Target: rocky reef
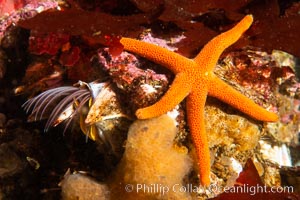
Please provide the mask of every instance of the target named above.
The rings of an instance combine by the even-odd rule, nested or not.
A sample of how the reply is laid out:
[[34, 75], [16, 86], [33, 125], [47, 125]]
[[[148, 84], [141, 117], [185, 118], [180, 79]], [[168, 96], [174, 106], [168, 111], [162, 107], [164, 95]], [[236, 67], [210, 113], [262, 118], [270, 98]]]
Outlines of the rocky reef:
[[[270, 1], [261, 4], [256, 1], [242, 1], [222, 3], [216, 0], [193, 2], [184, 5], [177, 0], [137, 1], [58, 1], [46, 0], [42, 1], [17, 1], [13, 6], [10, 1], [0, 1], [7, 7], [0, 6], [0, 120], [0, 199], [105, 199], [246, 199], [300, 199], [299, 176], [300, 157], [299, 153], [300, 101], [299, 66], [299, 3], [295, 1], [282, 2]], [[153, 104], [159, 100], [169, 88], [174, 78], [174, 74], [160, 65], [129, 52], [124, 51], [120, 41], [122, 35], [158, 45], [191, 58], [212, 38], [230, 28], [247, 13], [253, 14], [255, 22], [239, 41], [222, 54], [214, 71], [218, 77], [259, 105], [278, 114], [279, 121], [271, 123], [257, 121], [212, 97], [208, 97], [205, 106], [205, 124], [211, 156], [211, 187], [200, 187], [196, 155], [186, 118], [185, 100], [166, 114], [159, 117], [145, 120], [137, 120], [135, 114], [136, 110]], [[239, 186], [272, 188], [283, 189], [289, 185], [293, 190], [281, 192], [234, 192]]]

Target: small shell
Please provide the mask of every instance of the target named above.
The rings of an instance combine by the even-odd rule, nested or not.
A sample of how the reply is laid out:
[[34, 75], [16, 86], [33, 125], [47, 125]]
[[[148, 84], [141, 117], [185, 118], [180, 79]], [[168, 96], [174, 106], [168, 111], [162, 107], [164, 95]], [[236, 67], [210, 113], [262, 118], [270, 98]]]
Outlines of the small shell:
[[103, 120], [116, 118], [124, 116], [120, 110], [120, 106], [116, 98], [116, 94], [114, 92], [111, 88], [109, 84], [105, 84], [102, 89], [99, 93], [94, 100], [94, 102], [90, 109], [88, 114], [85, 120], [85, 123], [90, 125]]
[[260, 151], [262, 154], [263, 158], [279, 165], [280, 166], [292, 166], [292, 161], [289, 149], [285, 144], [279, 145], [273, 145], [269, 144], [265, 141], [263, 140], [261, 140], [259, 141], [260, 145]]

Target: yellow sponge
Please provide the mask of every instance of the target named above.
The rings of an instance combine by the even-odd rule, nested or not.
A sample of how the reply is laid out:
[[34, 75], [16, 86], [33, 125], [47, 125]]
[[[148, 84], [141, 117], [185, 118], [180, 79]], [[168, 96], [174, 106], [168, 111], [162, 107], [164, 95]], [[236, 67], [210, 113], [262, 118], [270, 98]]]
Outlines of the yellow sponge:
[[119, 180], [124, 187], [129, 183], [132, 191], [126, 192], [125, 188], [119, 188], [129, 194], [124, 194], [123, 198], [125, 199], [125, 196], [131, 197], [126, 199], [136, 199], [137, 197], [140, 199], [190, 199], [189, 194], [178, 190], [183, 185], [183, 179], [189, 172], [191, 168], [191, 158], [187, 155], [187, 151], [183, 151], [181, 148], [175, 147], [173, 141], [177, 131], [174, 120], [167, 115], [163, 115], [159, 117], [145, 120], [136, 120], [131, 126], [129, 130], [124, 156], [120, 164], [117, 176], [123, 180]]

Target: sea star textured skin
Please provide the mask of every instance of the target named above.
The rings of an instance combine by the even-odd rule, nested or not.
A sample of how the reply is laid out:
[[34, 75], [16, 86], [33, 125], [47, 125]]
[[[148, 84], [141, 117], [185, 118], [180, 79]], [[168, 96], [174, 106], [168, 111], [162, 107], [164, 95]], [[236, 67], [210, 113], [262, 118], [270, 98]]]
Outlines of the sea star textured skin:
[[258, 120], [271, 122], [278, 120], [278, 116], [274, 113], [268, 111], [258, 105], [253, 101], [237, 91], [220, 79], [212, 72], [222, 52], [229, 46], [237, 41], [241, 36], [251, 25], [253, 21], [252, 15], [247, 15], [234, 27], [214, 38], [207, 44], [203, 48], [199, 54], [193, 59], [189, 59], [178, 54], [156, 45], [128, 38], [122, 38], [120, 41], [126, 50], [130, 51], [166, 67], [176, 74], [175, 79], [167, 92], [158, 102], [148, 107], [136, 110], [136, 116], [140, 119], [145, 119], [159, 116], [171, 110], [177, 105], [187, 96], [187, 117], [188, 123], [198, 158], [200, 181], [203, 186], [208, 186], [210, 183], [210, 155], [204, 121], [204, 108], [207, 95], [215, 97], [221, 100], [254, 118]]

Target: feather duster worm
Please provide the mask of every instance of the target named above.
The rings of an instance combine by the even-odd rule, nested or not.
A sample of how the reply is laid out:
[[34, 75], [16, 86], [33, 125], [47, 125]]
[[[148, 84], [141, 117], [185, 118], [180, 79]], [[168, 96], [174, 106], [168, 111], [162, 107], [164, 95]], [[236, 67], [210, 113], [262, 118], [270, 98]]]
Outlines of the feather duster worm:
[[106, 120], [113, 119], [126, 116], [122, 113], [118, 103], [117, 104], [115, 93], [111, 90], [109, 82], [100, 82], [96, 81], [89, 83], [87, 83], [80, 81], [73, 86], [64, 86], [48, 90], [29, 100], [23, 104], [23, 107], [27, 113], [31, 112], [27, 120], [31, 122], [48, 118], [44, 129], [45, 133], [49, 128], [54, 127], [63, 122], [65, 123], [64, 133], [73, 120], [79, 116], [81, 130], [91, 139], [95, 141], [99, 141], [103, 144], [113, 147], [112, 142], [108, 135], [104, 133], [101, 123]]

